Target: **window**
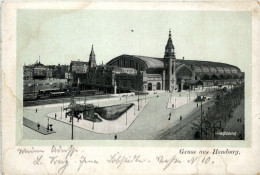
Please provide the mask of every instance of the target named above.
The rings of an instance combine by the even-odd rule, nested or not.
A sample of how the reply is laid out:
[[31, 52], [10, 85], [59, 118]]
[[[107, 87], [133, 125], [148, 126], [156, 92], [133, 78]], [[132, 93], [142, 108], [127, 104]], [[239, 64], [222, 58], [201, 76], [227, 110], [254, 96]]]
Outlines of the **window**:
[[161, 86], [160, 82], [158, 82], [156, 88], [157, 90], [161, 90]]
[[151, 91], [152, 89], [152, 83], [148, 83], [148, 91]]

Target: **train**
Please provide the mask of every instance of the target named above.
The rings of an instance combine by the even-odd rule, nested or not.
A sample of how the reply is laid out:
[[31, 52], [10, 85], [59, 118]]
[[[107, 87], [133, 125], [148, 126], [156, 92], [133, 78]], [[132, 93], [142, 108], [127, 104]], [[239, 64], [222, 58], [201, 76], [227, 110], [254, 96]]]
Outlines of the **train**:
[[43, 99], [59, 97], [69, 96], [74, 95], [74, 96], [83, 95], [89, 96], [90, 95], [95, 95], [101, 93], [97, 90], [89, 90], [79, 91], [81, 90], [74, 88], [76, 89], [62, 89], [62, 90], [59, 88], [53, 88], [51, 89], [46, 89], [37, 91], [39, 92], [24, 93], [23, 100], [26, 101], [36, 100]]

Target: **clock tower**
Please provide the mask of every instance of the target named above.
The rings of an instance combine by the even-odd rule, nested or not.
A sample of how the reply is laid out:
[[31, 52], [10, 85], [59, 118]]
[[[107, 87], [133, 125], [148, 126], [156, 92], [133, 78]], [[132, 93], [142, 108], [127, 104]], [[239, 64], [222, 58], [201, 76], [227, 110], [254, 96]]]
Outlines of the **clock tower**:
[[174, 46], [172, 42], [171, 33], [171, 31], [169, 31], [169, 37], [167, 43], [165, 47], [164, 61], [165, 69], [165, 90], [173, 91], [176, 87], [175, 67], [175, 61], [176, 59], [174, 50]]

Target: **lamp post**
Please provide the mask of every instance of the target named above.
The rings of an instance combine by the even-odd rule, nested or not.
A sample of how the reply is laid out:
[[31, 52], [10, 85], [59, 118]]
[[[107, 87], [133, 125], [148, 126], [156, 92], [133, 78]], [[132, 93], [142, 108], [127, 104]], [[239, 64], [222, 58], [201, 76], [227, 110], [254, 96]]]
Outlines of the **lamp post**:
[[189, 90], [189, 102], [190, 100], [190, 88]]
[[202, 112], [203, 114], [202, 109], [202, 98], [201, 101], [201, 141], [202, 139], [202, 121], [203, 123], [202, 118], [203, 117], [202, 114], [203, 116]]
[[62, 106], [61, 109], [61, 114], [60, 119], [62, 119]]
[[74, 131], [73, 130], [74, 125], [73, 127], [74, 123], [72, 122], [75, 120], [73, 120], [75, 113], [76, 102], [75, 101], [73, 96], [71, 99], [70, 105], [69, 103], [68, 109], [71, 109], [71, 123], [72, 121], [71, 126], [71, 132], [72, 130], [71, 134], [72, 133], [71, 137], [72, 141], [74, 137], [73, 134]]
[[126, 111], [126, 126], [127, 124], [127, 114], [128, 108]]
[[139, 97], [140, 91], [138, 93], [138, 112], [140, 109], [139, 101], [140, 101]]
[[49, 128], [50, 130], [49, 125], [49, 116], [48, 119], [48, 123], [47, 128], [47, 132], [49, 132]]

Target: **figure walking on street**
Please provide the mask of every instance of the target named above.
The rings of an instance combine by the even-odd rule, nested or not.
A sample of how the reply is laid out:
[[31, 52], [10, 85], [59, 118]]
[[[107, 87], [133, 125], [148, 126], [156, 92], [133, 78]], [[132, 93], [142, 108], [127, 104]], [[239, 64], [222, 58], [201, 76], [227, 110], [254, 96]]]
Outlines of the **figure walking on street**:
[[40, 124], [38, 122], [37, 125], [38, 131], [40, 128]]

